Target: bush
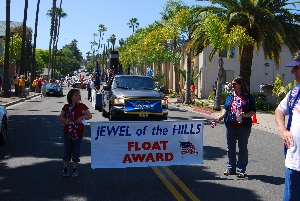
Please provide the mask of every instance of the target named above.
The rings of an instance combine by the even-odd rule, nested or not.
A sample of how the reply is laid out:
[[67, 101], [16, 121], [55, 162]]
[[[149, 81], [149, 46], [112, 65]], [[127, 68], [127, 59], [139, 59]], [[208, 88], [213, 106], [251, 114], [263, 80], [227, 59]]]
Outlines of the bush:
[[267, 95], [260, 92], [256, 92], [252, 93], [252, 94], [256, 100], [257, 101], [261, 100], [266, 101], [267, 99]]
[[[222, 92], [221, 95], [221, 99], [220, 100], [222, 106], [225, 102], [226, 98], [228, 95], [228, 93], [226, 92]], [[209, 100], [214, 100], [214, 92], [211, 92], [208, 97]]]
[[256, 101], [256, 106], [257, 110], [263, 111], [267, 111], [270, 110], [271, 106], [269, 103], [263, 100], [260, 100]]

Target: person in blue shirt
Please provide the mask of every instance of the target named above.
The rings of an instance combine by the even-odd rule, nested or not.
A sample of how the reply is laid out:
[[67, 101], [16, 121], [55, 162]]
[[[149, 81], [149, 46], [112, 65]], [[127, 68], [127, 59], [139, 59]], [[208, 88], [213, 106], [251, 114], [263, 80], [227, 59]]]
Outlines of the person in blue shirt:
[[[252, 121], [251, 117], [256, 114], [256, 109], [255, 98], [248, 92], [246, 84], [242, 77], [238, 77], [233, 79], [231, 83], [232, 85], [233, 92], [228, 94], [224, 104], [224, 108], [222, 110], [221, 115], [216, 118], [217, 122], [223, 119], [226, 127], [227, 153], [227, 167], [224, 173], [225, 176], [232, 175], [237, 175], [238, 178], [245, 178], [245, 173], [248, 162], [248, 139], [251, 133]], [[236, 144], [238, 144], [239, 151], [238, 154], [238, 161], [236, 158]]]

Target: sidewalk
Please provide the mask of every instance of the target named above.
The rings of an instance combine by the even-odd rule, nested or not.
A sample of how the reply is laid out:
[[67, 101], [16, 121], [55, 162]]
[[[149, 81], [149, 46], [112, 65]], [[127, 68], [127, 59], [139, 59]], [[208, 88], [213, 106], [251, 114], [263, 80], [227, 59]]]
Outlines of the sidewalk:
[[3, 105], [7, 107], [18, 103], [23, 102], [26, 100], [30, 100], [30, 99], [35, 97], [40, 95], [38, 94], [40, 93], [34, 93], [36, 92], [29, 91], [29, 96], [24, 97], [20, 97], [17, 95], [14, 94], [16, 93], [12, 90], [10, 94], [10, 98], [8, 98], [0, 97], [0, 105]]
[[[253, 124], [252, 128], [257, 129], [268, 132], [276, 134], [279, 134], [277, 128], [277, 126], [275, 120], [275, 115], [271, 114], [264, 113], [260, 112], [257, 112], [256, 115], [257, 120], [257, 124]], [[213, 112], [203, 110], [182, 104], [183, 103], [177, 103], [177, 98], [169, 98], [169, 106], [174, 107], [180, 108], [203, 115], [203, 118], [211, 119], [215, 119], [216, 117], [220, 115], [221, 111], [217, 111]], [[287, 115], [286, 117], [286, 123], [287, 121]]]

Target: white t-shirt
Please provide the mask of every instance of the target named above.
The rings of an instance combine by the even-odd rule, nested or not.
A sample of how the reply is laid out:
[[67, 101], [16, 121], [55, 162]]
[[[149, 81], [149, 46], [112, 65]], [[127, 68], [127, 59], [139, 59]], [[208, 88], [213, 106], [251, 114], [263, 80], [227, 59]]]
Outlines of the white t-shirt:
[[[300, 101], [298, 101], [293, 110], [293, 113], [291, 126], [290, 130], [292, 134], [293, 140], [293, 144], [294, 146], [287, 150], [287, 152], [285, 162], [285, 166], [290, 169], [298, 171], [300, 171], [300, 149], [297, 148], [299, 147], [300, 148], [300, 126], [299, 122], [300, 118]], [[278, 106], [278, 109], [286, 115], [289, 115], [288, 97], [290, 94], [289, 92], [286, 97], [282, 100]]]
[[90, 86], [91, 90], [92, 89], [95, 87], [94, 82], [95, 81], [91, 81]]

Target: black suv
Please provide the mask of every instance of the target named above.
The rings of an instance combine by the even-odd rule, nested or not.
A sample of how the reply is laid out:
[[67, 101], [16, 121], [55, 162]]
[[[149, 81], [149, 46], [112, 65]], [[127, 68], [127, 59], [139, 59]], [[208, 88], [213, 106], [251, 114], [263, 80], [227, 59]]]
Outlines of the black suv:
[[167, 120], [168, 116], [168, 99], [163, 93], [165, 87], [158, 87], [152, 78], [146, 76], [134, 75], [117, 75], [107, 83], [103, 85], [102, 96], [102, 102], [103, 106], [102, 111], [102, 116], [111, 120], [129, 120], [127, 119], [136, 120]]

